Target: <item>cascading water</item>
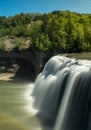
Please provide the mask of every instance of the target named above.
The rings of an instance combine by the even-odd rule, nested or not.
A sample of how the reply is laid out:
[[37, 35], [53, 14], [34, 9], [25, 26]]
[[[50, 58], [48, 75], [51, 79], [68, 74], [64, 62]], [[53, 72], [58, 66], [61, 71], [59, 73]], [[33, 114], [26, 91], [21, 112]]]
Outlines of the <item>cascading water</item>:
[[64, 56], [54, 56], [47, 62], [42, 72], [40, 73], [35, 82], [35, 86], [34, 90], [33, 95], [35, 99], [34, 107], [38, 109], [39, 110], [39, 114], [45, 118], [45, 119], [51, 123], [54, 123], [54, 130], [91, 130], [91, 61], [85, 60], [81, 60], [71, 59]]

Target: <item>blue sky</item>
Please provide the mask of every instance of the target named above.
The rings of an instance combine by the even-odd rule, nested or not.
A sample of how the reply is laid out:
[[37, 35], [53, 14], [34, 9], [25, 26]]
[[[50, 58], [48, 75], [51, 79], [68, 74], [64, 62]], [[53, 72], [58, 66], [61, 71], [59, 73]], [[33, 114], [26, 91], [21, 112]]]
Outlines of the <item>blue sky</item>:
[[45, 13], [51, 12], [57, 10], [68, 10], [77, 12], [82, 13], [91, 13], [91, 0], [0, 0], [0, 16], [12, 16], [19, 13], [23, 12], [24, 13], [32, 12]]

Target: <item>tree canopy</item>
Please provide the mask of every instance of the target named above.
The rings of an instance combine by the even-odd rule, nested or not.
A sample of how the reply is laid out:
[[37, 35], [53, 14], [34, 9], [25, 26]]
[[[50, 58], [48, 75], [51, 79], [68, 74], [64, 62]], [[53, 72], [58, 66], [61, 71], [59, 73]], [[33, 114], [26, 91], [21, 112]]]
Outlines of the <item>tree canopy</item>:
[[87, 51], [91, 51], [91, 14], [80, 14], [75, 12], [65, 11], [54, 11], [52, 12], [47, 14], [31, 13], [23, 14], [23, 13], [13, 16], [7, 18], [3, 16], [4, 17], [0, 17], [0, 37], [6, 36], [25, 37], [30, 37], [30, 48], [35, 49], [33, 48], [37, 48], [41, 50], [46, 51], [53, 48], [58, 48], [63, 52], [76, 52]]

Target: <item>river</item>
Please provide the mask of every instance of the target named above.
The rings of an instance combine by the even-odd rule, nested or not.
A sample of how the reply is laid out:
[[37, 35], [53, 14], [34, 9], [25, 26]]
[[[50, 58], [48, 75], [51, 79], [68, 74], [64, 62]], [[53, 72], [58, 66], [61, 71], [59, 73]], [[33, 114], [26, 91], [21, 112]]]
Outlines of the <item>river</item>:
[[41, 122], [36, 115], [37, 112], [38, 111], [33, 108], [33, 104], [34, 100], [32, 96], [31, 97], [33, 89], [33, 84], [29, 83], [15, 82], [6, 81], [8, 82], [2, 81], [0, 81], [0, 130], [43, 130], [48, 128], [44, 127], [46, 128], [43, 128], [43, 124], [41, 124]]
[[[28, 82], [22, 82], [18, 80], [18, 82], [16, 82], [12, 79], [11, 81], [7, 80], [8, 81], [0, 81], [0, 130], [91, 130], [91, 76], [91, 61], [89, 60], [80, 60], [72, 58], [72, 59], [62, 56], [55, 56], [49, 60], [45, 66], [43, 70], [36, 79], [35, 84]], [[54, 123], [54, 127], [51, 127], [52, 124], [50, 122]], [[45, 123], [44, 117], [48, 120]], [[42, 118], [39, 118], [40, 113], [42, 116]], [[91, 59], [91, 55], [89, 55], [89, 59]]]

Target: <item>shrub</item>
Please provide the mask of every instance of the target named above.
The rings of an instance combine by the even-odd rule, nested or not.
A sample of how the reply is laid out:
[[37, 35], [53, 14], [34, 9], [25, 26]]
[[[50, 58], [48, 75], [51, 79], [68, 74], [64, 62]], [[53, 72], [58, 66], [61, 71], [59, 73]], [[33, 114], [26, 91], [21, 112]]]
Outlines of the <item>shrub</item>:
[[15, 48], [19, 51], [21, 51], [23, 46], [23, 39], [21, 38], [16, 38], [15, 43]]
[[6, 45], [2, 40], [0, 43], [0, 51], [5, 51], [6, 49]]

